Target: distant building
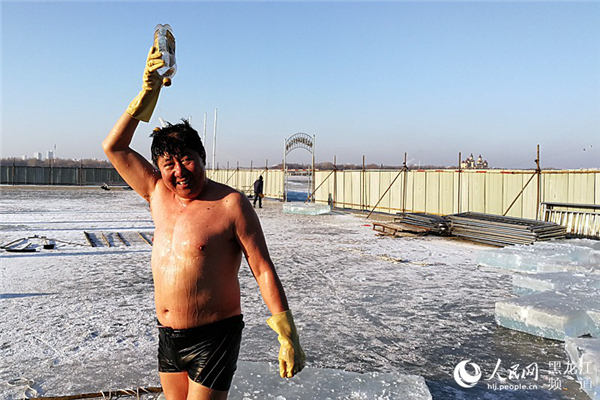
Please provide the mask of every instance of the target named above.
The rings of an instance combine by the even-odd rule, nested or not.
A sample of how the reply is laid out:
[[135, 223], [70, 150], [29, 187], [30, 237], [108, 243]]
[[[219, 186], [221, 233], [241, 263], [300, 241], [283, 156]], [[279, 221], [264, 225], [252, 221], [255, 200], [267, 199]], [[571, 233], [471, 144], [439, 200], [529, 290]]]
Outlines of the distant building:
[[50, 150], [47, 151], [47, 157], [45, 157], [49, 160], [53, 160], [55, 158], [54, 155], [54, 151]]
[[25, 155], [22, 155], [21, 159], [22, 157], [22, 160], [26, 160], [29, 158]]
[[43, 160], [43, 157], [41, 152], [34, 152], [33, 154], [33, 158], [36, 160], [41, 161]]
[[461, 162], [461, 169], [487, 169], [489, 168], [487, 160], [483, 160], [481, 155], [480, 154], [476, 161], [472, 153], [471, 154], [466, 160], [462, 161]]

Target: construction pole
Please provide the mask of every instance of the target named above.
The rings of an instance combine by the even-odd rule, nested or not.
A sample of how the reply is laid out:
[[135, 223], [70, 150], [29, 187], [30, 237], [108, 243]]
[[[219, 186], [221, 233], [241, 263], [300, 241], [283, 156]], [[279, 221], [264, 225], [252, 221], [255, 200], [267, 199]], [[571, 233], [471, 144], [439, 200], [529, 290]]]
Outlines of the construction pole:
[[535, 162], [536, 162], [537, 184], [537, 198], [536, 217], [536, 221], [539, 217], [540, 204], [541, 190], [541, 178], [540, 157], [540, 146], [538, 143], [537, 148], [537, 156]]
[[336, 161], [336, 157], [334, 154], [334, 161], [333, 165], [334, 171], [334, 181], [333, 196], [332, 207], [334, 208], [336, 204], [337, 198], [337, 170]]
[[286, 183], [286, 168], [286, 162], [287, 148], [286, 150], [287, 144], [287, 139], [284, 139], [284, 156], [282, 164], [283, 178], [283, 202], [287, 202]]
[[402, 212], [405, 213], [406, 209], [406, 198], [407, 178], [407, 174], [408, 170], [407, 165], [407, 154], [405, 151], [404, 156], [404, 160], [402, 169], [404, 173], [403, 176], [403, 189], [402, 208]]
[[206, 143], [207, 119], [207, 114], [205, 111], [204, 116], [204, 124], [203, 135], [203, 139], [202, 139], [204, 147], [206, 148]]
[[366, 196], [365, 192], [366, 192], [366, 182], [365, 160], [365, 156], [363, 155], [362, 169], [361, 176], [362, 180], [361, 189], [361, 203], [360, 207], [362, 212], [365, 208], [365, 201], [364, 201]]
[[461, 152], [459, 152], [458, 169], [458, 211], [456, 212], [460, 213], [461, 211], [461, 174], [462, 170], [461, 165], [461, 161], [462, 157], [461, 156]]
[[[216, 144], [217, 124], [217, 111], [218, 111], [215, 107], [214, 127], [213, 146], [213, 152], [212, 163], [213, 171], [216, 169], [215, 168], [216, 148]], [[213, 177], [214, 175], [214, 171], [213, 173]]]
[[[316, 178], [315, 163], [315, 149], [316, 151], [315, 135], [313, 135], [312, 148], [312, 185], [311, 190], [312, 188], [312, 193], [314, 194], [316, 190], [315, 187]], [[314, 204], [315, 200], [314, 197], [313, 197], [312, 201]]]

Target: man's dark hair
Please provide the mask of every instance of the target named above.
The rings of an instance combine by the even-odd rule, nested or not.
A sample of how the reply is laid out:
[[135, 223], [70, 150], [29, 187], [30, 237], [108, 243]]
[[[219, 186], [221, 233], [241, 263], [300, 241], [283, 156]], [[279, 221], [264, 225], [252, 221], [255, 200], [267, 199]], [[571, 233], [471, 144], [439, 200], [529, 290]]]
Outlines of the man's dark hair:
[[206, 152], [198, 133], [189, 123], [186, 119], [182, 119], [182, 122], [174, 125], [167, 122], [167, 126], [162, 128], [156, 128], [150, 136], [153, 139], [151, 147], [152, 161], [158, 168], [158, 158], [161, 156], [172, 155], [170, 156], [180, 157], [186, 148], [197, 151], [202, 161], [206, 166]]

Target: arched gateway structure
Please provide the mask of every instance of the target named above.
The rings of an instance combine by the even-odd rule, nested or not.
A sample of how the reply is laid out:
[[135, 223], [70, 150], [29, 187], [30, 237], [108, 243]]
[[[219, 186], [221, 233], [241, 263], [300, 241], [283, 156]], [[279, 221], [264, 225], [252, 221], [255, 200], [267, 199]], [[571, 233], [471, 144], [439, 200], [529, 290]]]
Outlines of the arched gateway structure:
[[[287, 192], [288, 172], [286, 163], [287, 155], [288, 153], [297, 148], [305, 149], [312, 154], [312, 166], [309, 186], [310, 194], [314, 193], [314, 189], [315, 183], [314, 179], [315, 175], [315, 136], [313, 135], [312, 137], [305, 133], [299, 132], [284, 140], [284, 157], [283, 168], [284, 172], [283, 176], [284, 182], [284, 191], [283, 195], [284, 201], [287, 201]], [[311, 196], [312, 201], [314, 201], [314, 196]]]

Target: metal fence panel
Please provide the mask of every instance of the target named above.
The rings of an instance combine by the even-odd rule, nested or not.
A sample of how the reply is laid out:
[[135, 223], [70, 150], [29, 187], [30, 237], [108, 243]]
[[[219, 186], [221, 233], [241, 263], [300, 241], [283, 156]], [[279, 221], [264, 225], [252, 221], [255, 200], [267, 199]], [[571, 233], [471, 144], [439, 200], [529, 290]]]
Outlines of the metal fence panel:
[[491, 172], [486, 174], [486, 179], [487, 179], [485, 192], [486, 202], [485, 213], [492, 214], [501, 215], [505, 211], [503, 208], [503, 175], [498, 173]]
[[414, 180], [415, 175], [413, 171], [408, 171], [406, 174], [406, 198], [405, 203], [406, 201], [405, 207], [406, 211], [411, 212], [415, 210], [415, 205], [414, 201], [415, 193], [414, 195], [415, 178]]
[[[347, 171], [317, 171], [315, 177], [315, 188], [327, 179], [317, 191], [314, 198], [318, 202], [327, 202], [330, 194], [335, 197], [336, 207], [370, 210], [381, 200], [375, 211], [394, 213], [402, 209], [404, 203], [406, 211], [447, 215], [453, 213], [472, 211], [501, 215], [514, 203], [507, 215], [524, 218], [536, 218], [538, 197], [537, 176], [533, 177], [524, 190], [524, 186], [535, 171], [488, 170], [484, 172], [448, 170], [391, 171], [387, 170]], [[100, 185], [104, 183], [111, 185], [126, 185], [114, 168], [34, 167], [2, 165], [0, 169], [0, 184], [33, 185]], [[540, 201], [579, 204], [600, 204], [600, 170], [587, 171], [541, 171]], [[265, 195], [272, 198], [283, 198], [283, 171], [262, 169], [250, 170], [227, 170], [207, 171], [207, 176], [250, 195], [255, 180], [262, 174], [265, 180]]]
[[347, 181], [347, 189], [350, 196], [350, 200], [349, 204], [350, 208], [358, 209], [362, 209], [363, 184], [362, 173], [361, 171], [350, 171], [350, 180]]
[[[382, 171], [368, 171], [367, 174], [369, 176], [368, 197], [368, 209], [371, 210], [376, 206], [379, 201], [381, 195], [385, 189], [384, 185], [382, 185], [383, 173]], [[378, 208], [383, 205], [384, 199], [381, 199], [380, 205], [378, 207], [377, 211], [388, 211]]]
[[587, 204], [594, 204], [595, 190], [594, 191], [595, 181], [595, 177], [590, 174], [571, 174], [569, 176], [568, 203]]
[[457, 212], [464, 212], [470, 210], [470, 205], [469, 201], [471, 197], [468, 195], [470, 186], [470, 176], [472, 175], [466, 173], [463, 171], [459, 173], [461, 174], [460, 180], [460, 184], [458, 188], [460, 192], [459, 211]]
[[398, 171], [390, 171], [391, 180], [393, 181], [395, 178], [395, 182], [392, 185], [389, 191], [389, 201], [391, 212], [400, 212], [402, 205], [402, 196], [401, 198], [403, 175], [405, 174]]
[[521, 217], [522, 205], [523, 198], [521, 196], [515, 201], [516, 197], [522, 189], [523, 185], [523, 175], [508, 172], [503, 175], [503, 213], [504, 214], [512, 203], [512, 206], [506, 215], [514, 217]]
[[425, 174], [426, 195], [425, 202], [425, 212], [435, 214], [439, 213], [440, 204], [439, 200], [440, 192], [440, 173], [436, 171], [426, 171]]
[[594, 202], [595, 204], [600, 203], [600, 173], [596, 173], [598, 174], [594, 174], [595, 179], [594, 180]]
[[485, 196], [486, 190], [486, 185], [487, 175], [486, 171], [480, 173], [478, 172], [472, 173], [471, 186], [470, 190], [471, 196], [470, 204], [471, 202], [472, 211], [484, 213], [486, 206], [486, 200]]
[[0, 167], [0, 184], [31, 185], [99, 185], [103, 183], [125, 185], [124, 181], [119, 175], [114, 168], [62, 167], [40, 167], [20, 166], [4, 165]]
[[421, 170], [412, 172], [414, 176], [413, 187], [413, 210], [421, 210], [422, 213], [426, 210], [427, 190], [426, 172]]
[[544, 174], [544, 180], [543, 201], [550, 202], [557, 202], [568, 203], [569, 174]]
[[445, 215], [455, 213], [455, 204], [457, 200], [455, 193], [455, 181], [458, 174], [450, 171], [448, 172], [440, 173], [440, 195], [439, 199], [440, 204], [438, 214]]

